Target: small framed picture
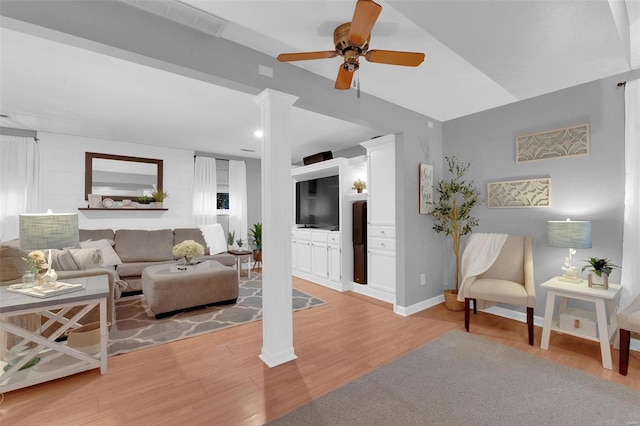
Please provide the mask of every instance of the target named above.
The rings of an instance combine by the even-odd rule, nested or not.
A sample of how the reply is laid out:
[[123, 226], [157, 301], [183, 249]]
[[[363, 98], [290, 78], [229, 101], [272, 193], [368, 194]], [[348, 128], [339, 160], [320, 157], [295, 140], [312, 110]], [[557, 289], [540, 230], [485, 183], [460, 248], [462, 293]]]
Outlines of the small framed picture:
[[433, 166], [426, 164], [419, 164], [419, 214], [429, 214], [432, 209], [433, 195]]
[[89, 209], [90, 208], [101, 208], [103, 207], [102, 202], [102, 196], [97, 194], [88, 194]]

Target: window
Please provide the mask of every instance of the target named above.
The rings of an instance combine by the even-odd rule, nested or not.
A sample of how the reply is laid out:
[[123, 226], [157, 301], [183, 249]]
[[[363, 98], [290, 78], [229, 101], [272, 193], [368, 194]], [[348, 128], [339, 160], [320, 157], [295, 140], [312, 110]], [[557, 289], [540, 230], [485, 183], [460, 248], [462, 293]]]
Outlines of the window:
[[229, 214], [229, 160], [224, 160], [216, 159], [216, 169], [217, 191], [217, 206], [218, 214]]

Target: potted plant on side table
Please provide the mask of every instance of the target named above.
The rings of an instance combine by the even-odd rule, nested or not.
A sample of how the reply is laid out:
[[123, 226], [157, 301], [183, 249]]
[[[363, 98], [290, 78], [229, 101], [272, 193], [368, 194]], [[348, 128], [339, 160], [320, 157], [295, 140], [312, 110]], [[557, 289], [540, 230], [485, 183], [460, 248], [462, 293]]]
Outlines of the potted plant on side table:
[[612, 263], [609, 259], [605, 258], [590, 257], [590, 260], [585, 260], [588, 264], [582, 268], [583, 273], [587, 268], [591, 268], [588, 274], [588, 286], [590, 287], [599, 286], [608, 289], [608, 277], [614, 268], [619, 268], [619, 266]]
[[262, 262], [262, 223], [259, 222], [254, 224], [252, 228], [250, 228], [249, 232], [250, 238], [250, 242], [255, 248], [253, 251], [253, 256], [255, 263]]
[[454, 157], [444, 157], [448, 165], [448, 172], [453, 176], [449, 179], [443, 179], [438, 183], [436, 190], [439, 195], [438, 201], [431, 204], [432, 209], [429, 214], [433, 217], [434, 221], [432, 229], [439, 233], [444, 233], [452, 238], [455, 261], [455, 290], [444, 289], [445, 305], [448, 309], [455, 311], [464, 311], [464, 303], [457, 301], [459, 281], [460, 248], [461, 236], [472, 233], [472, 228], [478, 225], [478, 219], [470, 215], [472, 208], [478, 204], [480, 199], [480, 193], [471, 180], [467, 181], [463, 178], [470, 167], [470, 163], [461, 163]]

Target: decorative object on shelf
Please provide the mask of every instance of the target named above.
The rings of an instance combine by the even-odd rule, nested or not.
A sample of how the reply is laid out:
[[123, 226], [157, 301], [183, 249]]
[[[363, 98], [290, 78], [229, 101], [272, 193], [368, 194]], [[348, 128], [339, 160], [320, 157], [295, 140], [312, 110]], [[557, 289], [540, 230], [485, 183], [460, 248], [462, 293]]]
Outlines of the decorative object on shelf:
[[590, 257], [590, 259], [586, 261], [588, 265], [583, 266], [582, 271], [588, 268], [592, 268], [588, 274], [588, 287], [602, 287], [608, 290], [608, 277], [614, 268], [619, 268], [619, 266], [612, 263], [609, 259], [605, 258]]
[[550, 178], [535, 179], [511, 181], [488, 183], [488, 208], [513, 208], [536, 207], [550, 207]]
[[445, 300], [445, 305], [449, 310], [460, 311], [464, 310], [464, 303], [456, 301], [459, 287], [460, 244], [462, 236], [472, 232], [472, 228], [478, 225], [478, 219], [471, 216], [471, 210], [479, 203], [480, 194], [477, 188], [473, 185], [473, 181], [466, 181], [464, 177], [470, 167], [470, 163], [461, 163], [454, 157], [445, 157], [448, 165], [448, 172], [454, 176], [448, 180], [442, 179], [437, 185], [436, 190], [439, 195], [438, 201], [430, 203], [431, 209], [428, 213], [435, 219], [432, 229], [438, 233], [444, 233], [452, 238], [455, 258], [455, 290], [448, 289], [444, 290]]
[[88, 194], [89, 209], [90, 208], [102, 208], [102, 196], [97, 194]]
[[572, 221], [568, 219], [564, 221], [547, 221], [547, 245], [551, 247], [568, 248], [570, 254], [566, 257], [562, 268], [563, 274], [559, 279], [566, 282], [579, 283], [583, 281], [578, 275], [577, 267], [572, 265], [572, 256], [576, 253], [576, 249], [586, 249], [591, 248], [591, 221]]
[[358, 192], [356, 193], [362, 193], [363, 189], [366, 189], [367, 187], [366, 182], [360, 179], [356, 179], [353, 184], [352, 189], [354, 189]]
[[236, 243], [239, 251], [243, 251], [244, 250], [243, 248], [244, 242], [242, 238], [240, 238], [236, 240]]
[[519, 163], [541, 160], [575, 156], [588, 155], [590, 151], [589, 128], [589, 124], [583, 124], [574, 126], [548, 131], [520, 136], [516, 137], [516, 162]]
[[105, 198], [102, 200], [102, 204], [104, 208], [106, 208], [111, 209], [116, 207], [115, 202], [113, 199], [109, 198]]
[[141, 208], [149, 208], [149, 205], [152, 201], [153, 203], [153, 198], [148, 196], [140, 196], [136, 198], [136, 202], [138, 203], [138, 207]]
[[229, 231], [227, 237], [227, 243], [228, 251], [234, 250], [235, 232], [236, 231]]
[[426, 164], [419, 164], [419, 214], [429, 214], [433, 200], [433, 166]]
[[259, 262], [261, 266], [262, 256], [262, 224], [263, 223], [259, 222], [254, 224], [252, 228], [250, 228], [249, 232], [250, 244], [254, 245], [253, 256], [255, 262], [253, 267]]
[[180, 258], [184, 258], [184, 265], [192, 265], [192, 258], [204, 255], [204, 247], [199, 243], [193, 240], [187, 240], [175, 245], [172, 250], [172, 254], [176, 257]]
[[122, 208], [133, 208], [132, 204], [132, 200], [128, 199], [124, 199], [123, 201], [122, 199]]
[[155, 207], [158, 208], [163, 208], [163, 202], [169, 195], [168, 193], [161, 191], [155, 191], [153, 192], [152, 192], [151, 196], [155, 202]]

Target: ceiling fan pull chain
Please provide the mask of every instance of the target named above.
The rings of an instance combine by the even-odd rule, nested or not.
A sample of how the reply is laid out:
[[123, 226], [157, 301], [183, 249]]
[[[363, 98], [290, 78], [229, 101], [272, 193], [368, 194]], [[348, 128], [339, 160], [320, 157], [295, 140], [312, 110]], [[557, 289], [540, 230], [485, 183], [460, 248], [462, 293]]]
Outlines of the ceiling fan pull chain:
[[359, 71], [357, 71], [357, 81], [356, 85], [357, 91], [357, 97], [359, 100], [360, 96], [360, 86], [359, 75]]

